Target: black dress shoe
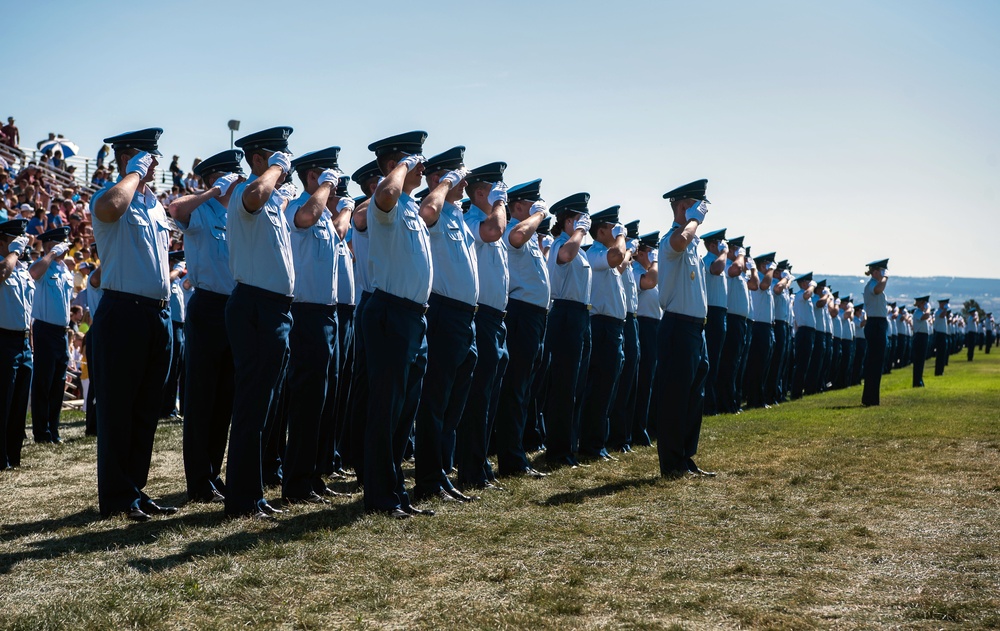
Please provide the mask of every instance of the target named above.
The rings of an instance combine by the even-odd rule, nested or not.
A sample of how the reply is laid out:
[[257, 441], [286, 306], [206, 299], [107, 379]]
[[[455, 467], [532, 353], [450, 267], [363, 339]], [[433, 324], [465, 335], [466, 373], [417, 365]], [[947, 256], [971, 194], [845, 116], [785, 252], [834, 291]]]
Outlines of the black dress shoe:
[[199, 503], [223, 503], [225, 499], [223, 495], [213, 488], [211, 491], [198, 494], [189, 494], [188, 498], [190, 502]]
[[302, 497], [284, 497], [283, 500], [284, 504], [288, 505], [301, 504], [311, 504], [315, 505], [322, 504], [328, 504], [331, 502], [313, 491], [307, 495]]
[[138, 522], [146, 522], [150, 520], [151, 516], [142, 510], [138, 508], [133, 508], [125, 513], [126, 518], [131, 521]]
[[429, 517], [435, 515], [435, 511], [428, 509], [421, 509], [417, 508], [412, 505], [408, 505], [402, 508], [404, 512], [411, 516], [425, 516]]
[[705, 477], [714, 477], [717, 475], [715, 472], [711, 472], [705, 471], [699, 468], [691, 458], [688, 458], [686, 463], [687, 465], [687, 471], [692, 474]]
[[471, 495], [467, 495], [454, 488], [450, 488], [442, 491], [442, 493], [449, 495], [452, 499], [461, 502], [472, 502], [480, 499], [479, 496]]
[[391, 511], [387, 514], [389, 518], [396, 520], [403, 520], [411, 518], [411, 514], [401, 509], [397, 508]]
[[259, 504], [259, 511], [271, 515], [275, 515], [284, 513], [285, 511], [274, 507], [265, 501]]
[[322, 490], [322, 495], [332, 497], [350, 497], [353, 495], [350, 493], [344, 493], [336, 491], [328, 487], [324, 487], [323, 492]]
[[142, 503], [140, 509], [149, 515], [172, 515], [178, 513], [178, 508], [171, 506], [161, 506], [150, 500]]
[[531, 467], [527, 467], [523, 472], [523, 476], [539, 479], [543, 478], [548, 476], [548, 474], [537, 470]]

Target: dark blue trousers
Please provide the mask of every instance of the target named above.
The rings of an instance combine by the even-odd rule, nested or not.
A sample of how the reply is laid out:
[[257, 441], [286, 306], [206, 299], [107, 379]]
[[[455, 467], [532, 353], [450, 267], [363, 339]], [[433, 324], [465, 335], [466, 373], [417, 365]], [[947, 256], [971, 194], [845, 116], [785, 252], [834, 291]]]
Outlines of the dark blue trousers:
[[365, 438], [364, 461], [364, 502], [366, 510], [383, 512], [410, 506], [410, 501], [405, 489], [402, 468], [403, 451], [408, 441], [418, 405], [421, 387], [427, 364], [426, 322], [422, 306], [376, 289], [368, 301], [361, 315], [369, 383], [373, 396], [368, 397], [368, 414]]
[[97, 436], [96, 407], [96, 392], [94, 387], [93, 352], [92, 348], [93, 338], [88, 331], [84, 339], [84, 353], [88, 367], [88, 371], [90, 382], [90, 386], [87, 391], [85, 406], [85, 436]]
[[806, 387], [807, 379], [811, 362], [816, 331], [813, 327], [799, 326], [795, 335], [795, 353], [792, 389], [792, 400], [801, 398]]
[[36, 319], [32, 324], [33, 354], [33, 368], [30, 397], [33, 433], [35, 442], [56, 442], [59, 438], [59, 421], [65, 390], [65, 378], [69, 358], [68, 351], [67, 330], [65, 326], [58, 326]]
[[707, 348], [701, 324], [680, 319], [667, 312], [660, 321], [658, 332], [658, 358], [655, 394], [659, 399], [657, 426], [657, 443], [661, 475], [688, 470], [687, 460], [696, 455], [702, 422], [704, 387], [708, 371]]
[[169, 368], [172, 330], [168, 308], [158, 301], [109, 290], [105, 290], [90, 330], [94, 343], [94, 362], [93, 385], [98, 403], [97, 416], [97, 469], [99, 508], [102, 515], [107, 516], [141, 507], [150, 499], [143, 491], [147, 481], [163, 388]]
[[862, 337], [855, 337], [854, 342], [855, 349], [854, 356], [854, 365], [852, 379], [852, 385], [859, 385], [862, 383], [863, 369], [866, 359], [867, 353], [867, 341]]
[[886, 318], [869, 316], [864, 329], [867, 346], [867, 355], [864, 372], [864, 385], [862, 399], [862, 404], [868, 406], [879, 405], [880, 385], [886, 352], [888, 323]]
[[723, 347], [717, 379], [717, 408], [720, 413], [735, 413], [740, 409], [742, 401], [737, 399], [741, 390], [738, 386], [741, 376], [740, 364], [745, 354], [745, 349], [748, 327], [748, 318], [733, 314], [726, 314], [726, 335]]
[[523, 442], [526, 452], [538, 451], [545, 446], [546, 431], [544, 413], [545, 402], [548, 394], [550, 357], [545, 351], [549, 328], [546, 323], [545, 331], [542, 337], [541, 349], [533, 369], [533, 376], [529, 390], [528, 399], [528, 408]]
[[580, 455], [595, 458], [608, 456], [607, 443], [610, 430], [609, 411], [615, 396], [624, 360], [624, 321], [604, 315], [593, 315], [590, 320], [591, 338], [591, 353], [581, 421], [581, 428], [579, 450]]
[[487, 459], [490, 438], [502, 381], [508, 362], [504, 313], [480, 304], [475, 317], [475, 334], [478, 357], [473, 372], [471, 386], [459, 426], [456, 431], [455, 463], [458, 469], [458, 481], [461, 486], [478, 487], [495, 478]]
[[839, 388], [838, 377], [840, 368], [842, 353], [842, 347], [839, 338], [833, 337], [830, 341], [832, 350], [831, 357], [832, 357], [829, 370], [828, 382], [832, 384], [832, 388]]
[[573, 454], [574, 446], [578, 439], [575, 430], [575, 423], [580, 374], [584, 363], [589, 363], [590, 331], [590, 318], [587, 304], [556, 299], [550, 312], [547, 327], [544, 352], [549, 358], [549, 374], [548, 395], [545, 402], [544, 412], [546, 435], [546, 462], [552, 466], [578, 464]]
[[938, 332], [934, 332], [935, 348], [935, 376], [939, 376], [944, 374], [944, 369], [947, 364], [947, 359], [949, 351], [949, 338], [946, 333]]
[[[172, 330], [172, 343], [171, 360], [167, 378], [164, 388], [160, 413], [161, 418], [165, 418], [178, 411], [178, 395], [182, 379], [185, 349], [185, 330], [184, 323], [172, 320], [171, 324]], [[183, 411], [183, 399], [179, 410]]]
[[328, 389], [328, 397], [324, 412], [324, 427], [332, 415], [333, 430], [332, 441], [326, 443], [321, 466], [321, 473], [328, 475], [334, 472], [338, 472], [353, 464], [348, 461], [349, 453], [348, 445], [350, 424], [349, 419], [351, 385], [353, 380], [353, 370], [355, 346], [355, 308], [354, 304], [338, 303], [337, 308], [338, 331], [337, 364], [339, 374], [336, 383], [336, 393], [331, 393]]
[[289, 355], [288, 337], [292, 325], [291, 298], [241, 283], [237, 285], [229, 299], [225, 311], [226, 328], [233, 354], [235, 376], [234, 383], [235, 392], [226, 476], [225, 510], [227, 515], [236, 516], [255, 514], [264, 503], [262, 467], [262, 438], [269, 415], [274, 416]]
[[706, 380], [705, 391], [704, 414], [709, 415], [715, 415], [722, 411], [717, 401], [718, 397], [718, 378], [723, 349], [726, 339], [727, 309], [722, 307], [716, 307], [708, 306], [707, 321], [705, 331], [709, 365], [709, 372]]
[[414, 495], [427, 497], [453, 486], [447, 476], [453, 462], [456, 436], [469, 393], [477, 360], [476, 331], [474, 320], [474, 307], [432, 293], [428, 302], [427, 323], [427, 366], [416, 416], [415, 437], [415, 472]]
[[924, 387], [923, 374], [926, 359], [929, 336], [927, 333], [915, 333], [913, 341], [913, 371], [912, 386], [915, 388]]
[[640, 353], [636, 382], [636, 402], [631, 435], [631, 444], [641, 446], [651, 446], [651, 441], [648, 432], [649, 417], [655, 414], [655, 406], [651, 396], [657, 362], [657, 332], [659, 320], [649, 317], [637, 317]]
[[744, 382], [747, 404], [748, 408], [757, 408], [762, 407], [766, 404], [765, 392], [774, 342], [774, 335], [771, 323], [767, 322], [754, 322], [752, 326], [752, 336]]
[[[326, 486], [317, 467], [321, 450], [321, 432], [323, 411], [327, 396], [331, 365], [336, 366], [337, 321], [336, 306], [293, 302], [291, 308], [293, 324], [288, 337], [289, 353], [287, 378], [285, 384], [288, 395], [287, 440], [282, 461], [282, 497], [293, 499], [304, 499], [312, 493], [321, 493]], [[332, 378], [338, 378], [335, 370]]]
[[25, 416], [24, 412], [27, 408], [28, 394], [32, 370], [32, 354], [28, 337], [21, 331], [0, 330], [0, 470], [20, 466], [22, 445], [25, 435]]
[[786, 398], [787, 387], [784, 377], [786, 369], [787, 348], [789, 343], [790, 329], [788, 322], [776, 320], [773, 325], [774, 344], [765, 388], [765, 403], [776, 404]]
[[499, 475], [512, 475], [526, 470], [530, 465], [526, 455], [523, 440], [529, 409], [534, 409], [529, 400], [530, 392], [536, 371], [539, 367], [546, 327], [547, 309], [517, 300], [509, 300], [506, 321], [509, 361], [501, 386], [494, 435], [494, 445], [496, 449]]
[[821, 391], [822, 384], [822, 369], [826, 352], [826, 336], [823, 332], [816, 330], [805, 384], [805, 394], [815, 394]]
[[637, 397], [636, 380], [640, 358], [639, 335], [637, 317], [633, 314], [627, 314], [623, 329], [623, 342], [624, 360], [615, 395], [609, 414], [609, 426], [608, 447], [614, 450], [627, 450], [631, 448], [633, 422]]
[[364, 320], [363, 313], [372, 294], [364, 291], [355, 309], [354, 330], [354, 361], [351, 386], [349, 414], [348, 444], [349, 460], [355, 471], [358, 485], [363, 486], [365, 442], [366, 438], [369, 399], [368, 360], [363, 331]]
[[222, 480], [222, 467], [231, 423], [234, 399], [234, 373], [233, 354], [225, 324], [225, 312], [228, 295], [196, 289], [189, 301], [186, 314], [185, 331], [186, 395], [183, 428], [183, 457], [188, 497], [210, 501], [213, 489], [225, 495], [225, 486]]
[[824, 333], [825, 343], [825, 353], [822, 364], [821, 371], [821, 390], [827, 390], [827, 384], [831, 382], [831, 375], [830, 373], [833, 359], [834, 349], [834, 341], [832, 333]]

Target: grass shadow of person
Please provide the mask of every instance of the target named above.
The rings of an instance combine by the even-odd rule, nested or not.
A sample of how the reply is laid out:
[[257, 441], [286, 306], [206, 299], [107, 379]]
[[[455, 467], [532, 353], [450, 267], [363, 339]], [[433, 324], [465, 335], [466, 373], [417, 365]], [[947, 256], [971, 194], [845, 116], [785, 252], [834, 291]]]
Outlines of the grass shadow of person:
[[544, 500], [537, 501], [536, 504], [542, 506], [558, 506], [568, 504], [580, 504], [587, 500], [612, 495], [624, 491], [642, 487], [656, 485], [662, 478], [656, 477], [621, 480], [595, 487], [564, 492], [555, 494]]

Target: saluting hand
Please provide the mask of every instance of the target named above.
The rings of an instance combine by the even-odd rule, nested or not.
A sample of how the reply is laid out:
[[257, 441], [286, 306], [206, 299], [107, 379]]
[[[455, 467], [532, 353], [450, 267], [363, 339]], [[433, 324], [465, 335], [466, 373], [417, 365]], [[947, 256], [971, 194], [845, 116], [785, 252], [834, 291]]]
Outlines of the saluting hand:
[[507, 202], [508, 197], [507, 192], [508, 187], [503, 181], [495, 183], [488, 196], [488, 203], [491, 207], [500, 201]]
[[355, 207], [355, 201], [349, 197], [345, 197], [338, 201], [336, 208], [337, 212], [340, 213], [346, 209], [352, 211]]
[[467, 168], [463, 166], [449, 172], [441, 178], [440, 183], [448, 182], [452, 189], [456, 188], [459, 183], [466, 177], [469, 172]]
[[291, 158], [289, 154], [279, 151], [271, 154], [271, 155], [268, 159], [268, 167], [278, 165], [282, 169], [283, 173], [289, 173], [291, 170]]
[[707, 205], [704, 201], [699, 201], [690, 207], [686, 212], [685, 217], [687, 221], [696, 221], [700, 224], [703, 223], [708, 212]]
[[214, 186], [219, 188], [220, 192], [219, 197], [225, 196], [232, 185], [239, 181], [241, 176], [236, 173], [228, 173], [220, 177], [215, 181]]
[[529, 210], [529, 216], [540, 213], [548, 214], [548, 208], [547, 203], [543, 200], [538, 200], [532, 204]]
[[14, 253], [20, 255], [24, 250], [28, 244], [28, 240], [27, 236], [22, 235], [14, 239], [8, 246], [8, 253]]
[[329, 182], [335, 186], [339, 183], [339, 179], [341, 175], [337, 170], [328, 168], [321, 172], [320, 176], [318, 178], [318, 184], [321, 185]]
[[408, 172], [411, 171], [419, 164], [426, 162], [426, 158], [422, 155], [409, 155], [399, 162], [399, 164], [405, 165]]
[[66, 242], [62, 242], [56, 244], [50, 251], [54, 257], [58, 257], [64, 254], [68, 251], [70, 246]]
[[145, 177], [154, 159], [153, 155], [144, 151], [140, 151], [129, 160], [126, 167], [126, 174], [136, 173], [141, 178]]
[[587, 233], [590, 230], [592, 223], [589, 215], [583, 215], [574, 222], [574, 231], [578, 230], [582, 230]]
[[625, 227], [621, 223], [615, 224], [612, 228], [612, 236], [617, 239], [620, 236], [625, 235], [626, 231]]

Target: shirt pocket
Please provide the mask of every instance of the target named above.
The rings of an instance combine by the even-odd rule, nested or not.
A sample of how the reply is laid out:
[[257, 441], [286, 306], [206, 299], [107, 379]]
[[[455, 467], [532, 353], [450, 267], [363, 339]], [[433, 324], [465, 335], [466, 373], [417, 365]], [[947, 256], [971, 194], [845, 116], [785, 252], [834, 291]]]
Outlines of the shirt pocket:
[[334, 246], [330, 232], [325, 224], [318, 224], [310, 230], [315, 247], [314, 250], [318, 260], [329, 261], [333, 260]]
[[215, 259], [220, 260], [228, 260], [228, 248], [226, 230], [223, 228], [213, 226], [210, 230], [211, 237], [210, 246], [211, 251]]
[[421, 253], [425, 251], [425, 247], [421, 233], [422, 227], [422, 220], [417, 213], [403, 213], [403, 224], [406, 230], [406, 238], [409, 242], [411, 247], [411, 251], [415, 253]]

